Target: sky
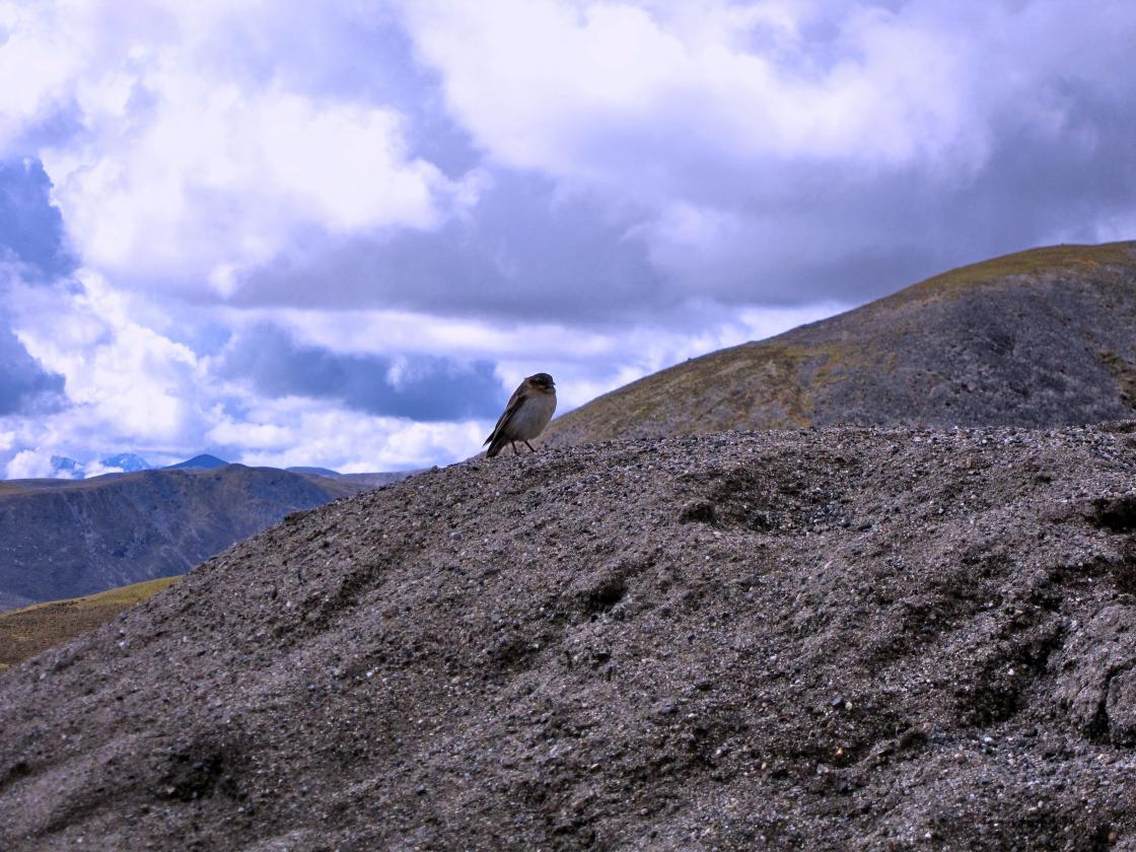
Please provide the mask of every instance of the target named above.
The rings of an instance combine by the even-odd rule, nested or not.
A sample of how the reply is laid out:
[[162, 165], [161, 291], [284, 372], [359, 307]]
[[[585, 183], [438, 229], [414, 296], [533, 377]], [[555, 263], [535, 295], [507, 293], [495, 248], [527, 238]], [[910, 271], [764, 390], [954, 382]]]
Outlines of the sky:
[[248, 464], [326, 466], [346, 472], [407, 469], [451, 462], [475, 453], [519, 379], [542, 370], [557, 378], [560, 412], [671, 363], [831, 315], [956, 265], [1038, 245], [1136, 238], [1136, 75], [1127, 72], [1136, 38], [1136, 5], [1127, 0], [818, 1], [585, 0], [130, 0], [0, 0], [0, 476], [51, 476], [53, 455], [78, 459], [88, 475], [105, 472], [104, 457], [134, 451], [159, 465], [205, 451]]

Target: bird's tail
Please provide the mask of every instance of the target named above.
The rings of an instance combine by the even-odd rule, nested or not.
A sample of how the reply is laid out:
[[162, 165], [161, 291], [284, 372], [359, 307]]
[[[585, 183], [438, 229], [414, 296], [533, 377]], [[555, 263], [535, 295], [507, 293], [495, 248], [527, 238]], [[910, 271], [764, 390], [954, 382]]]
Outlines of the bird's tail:
[[506, 442], [499, 436], [489, 436], [491, 437], [485, 442], [490, 444], [486, 454], [488, 458], [494, 458], [502, 449]]

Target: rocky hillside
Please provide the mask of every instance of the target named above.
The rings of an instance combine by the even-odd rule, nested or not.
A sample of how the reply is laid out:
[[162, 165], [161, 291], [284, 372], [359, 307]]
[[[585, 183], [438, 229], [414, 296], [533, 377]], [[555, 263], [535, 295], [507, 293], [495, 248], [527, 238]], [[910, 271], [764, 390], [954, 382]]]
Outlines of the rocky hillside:
[[361, 490], [365, 486], [351, 482], [303, 476], [274, 469], [234, 465], [204, 471], [155, 470], [76, 481], [46, 480], [0, 482], [0, 610], [39, 601], [74, 597], [153, 578], [180, 574], [228, 546], [271, 525], [293, 511], [310, 508]]
[[1063, 246], [1029, 251], [954, 270], [847, 313], [762, 341], [722, 350], [667, 369], [601, 397], [552, 423], [547, 441], [560, 445], [615, 438], [705, 432], [734, 428], [774, 428], [838, 424], [931, 426], [972, 425], [1056, 426], [1131, 417], [1136, 411], [1136, 242], [1092, 246]]
[[1136, 849], [1136, 423], [1041, 432], [1004, 428], [942, 431], [844, 429], [722, 434], [600, 444], [456, 465], [299, 515], [223, 553], [105, 627], [0, 674], [0, 849], [180, 849], [714, 849]]

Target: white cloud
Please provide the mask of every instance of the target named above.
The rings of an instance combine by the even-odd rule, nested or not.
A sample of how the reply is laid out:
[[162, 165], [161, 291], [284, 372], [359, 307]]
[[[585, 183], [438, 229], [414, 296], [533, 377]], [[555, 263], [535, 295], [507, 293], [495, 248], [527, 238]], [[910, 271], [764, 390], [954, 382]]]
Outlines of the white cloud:
[[112, 0], [5, 4], [0, 20], [9, 37], [0, 56], [0, 78], [21, 82], [0, 87], [0, 154], [29, 127], [62, 109], [81, 129], [37, 150], [51, 178], [71, 236], [85, 263], [122, 283], [194, 290], [209, 285], [222, 297], [231, 295], [239, 270], [266, 262], [314, 228], [336, 234], [393, 227], [429, 229], [452, 211], [476, 200], [478, 179], [450, 181], [434, 164], [408, 153], [403, 116], [385, 104], [288, 88], [289, 75], [271, 68], [295, 62], [284, 49], [269, 57], [236, 49], [233, 32], [274, 30], [281, 16], [296, 14], [288, 38], [333, 16], [301, 4], [290, 11], [275, 4], [176, 3], [159, 0], [131, 4], [130, 14]]
[[114, 466], [103, 465], [101, 461], [93, 460], [82, 466], [82, 474], [83, 478], [91, 478], [108, 474], [119, 473], [125, 472], [123, 468]]
[[492, 424], [473, 421], [450, 423], [420, 423], [398, 418], [368, 416], [308, 399], [290, 397], [274, 400], [248, 400], [249, 408], [239, 420], [224, 417], [209, 433], [208, 438], [219, 443], [228, 443], [239, 449], [240, 460], [247, 464], [280, 467], [317, 465], [345, 472], [363, 472], [417, 468], [460, 460], [476, 452]]
[[86, 48], [86, 38], [78, 43], [71, 42], [57, 12], [63, 9], [4, 0], [0, 6], [0, 81], [5, 81], [0, 87], [0, 153], [5, 152], [11, 144], [26, 132], [29, 124], [44, 120], [66, 95], [82, 64]]
[[101, 276], [85, 271], [79, 274], [84, 286], [77, 293], [43, 288], [16, 288], [12, 295], [19, 338], [31, 354], [48, 369], [64, 376], [66, 394], [74, 406], [51, 419], [87, 431], [113, 434], [132, 446], [183, 442], [193, 431], [201, 413], [195, 409], [201, 394], [194, 391], [202, 377], [194, 352], [136, 321], [131, 297], [112, 289]]
[[51, 453], [43, 452], [33, 449], [28, 449], [17, 452], [7, 463], [5, 479], [21, 479], [50, 478], [56, 475], [51, 459]]
[[[1081, 240], [1119, 235], [1117, 208], [1129, 209], [1108, 160], [1131, 158], [1132, 78], [1107, 70], [1125, 65], [1136, 29], [1131, 4], [1102, 3], [1087, 15], [1076, 4], [1051, 0], [980, 4], [787, 0], [665, 2], [661, 0], [496, 0], [474, 4], [405, 0], [400, 4], [420, 58], [439, 73], [447, 109], [498, 165], [540, 172], [608, 196], [612, 205], [638, 204], [644, 208], [634, 232], [647, 239], [659, 276], [693, 294], [706, 290], [736, 302], [865, 291], [874, 296], [871, 273], [890, 267], [887, 289], [961, 260], [1020, 249], [1071, 235]], [[881, 261], [841, 277], [841, 263], [862, 263], [870, 256]], [[1076, 213], [1070, 201], [1087, 197]]]
[[113, 109], [100, 113], [98, 104], [82, 105], [93, 136], [84, 146], [44, 151], [44, 162], [56, 185], [56, 196], [85, 262], [125, 280], [192, 285], [208, 280], [226, 296], [236, 269], [268, 262], [308, 226], [340, 232], [388, 226], [431, 227], [440, 215], [437, 200], [452, 187], [432, 164], [406, 157], [398, 116], [386, 109], [344, 104], [317, 104], [299, 96], [273, 90], [249, 93], [197, 79], [188, 68], [181, 75], [156, 82], [155, 102], [139, 120]]
[[258, 422], [246, 419], [238, 420], [228, 417], [224, 417], [206, 433], [205, 438], [208, 443], [252, 448], [259, 453], [276, 452], [296, 447], [299, 437], [293, 429], [276, 422]]
[[[230, 461], [281, 466], [316, 465], [352, 472], [421, 467], [461, 459], [475, 452], [490, 424], [473, 421], [452, 423], [417, 423], [402, 418], [365, 416], [329, 401], [295, 397], [264, 400], [238, 383], [225, 381], [210, 371], [216, 364], [141, 321], [155, 309], [139, 296], [114, 290], [100, 275], [81, 271], [82, 288], [68, 290], [12, 284], [9, 299], [14, 329], [22, 343], [45, 367], [63, 375], [70, 406], [47, 417], [5, 417], [0, 423], [0, 459], [11, 453], [6, 469], [7, 477], [53, 476], [52, 454], [77, 457], [87, 477], [116, 471], [97, 460], [123, 450], [138, 451], [155, 462], [173, 462], [207, 448], [217, 449]], [[177, 326], [159, 312], [155, 319]]]
[[743, 165], [764, 158], [827, 158], [898, 165], [941, 157], [982, 158], [984, 128], [968, 123], [969, 53], [961, 36], [868, 6], [854, 8], [832, 25], [838, 29], [833, 62], [818, 65], [816, 48], [799, 37], [802, 27], [819, 15], [804, 4], [700, 3], [696, 5], [505, 0], [471, 5], [415, 1], [402, 4], [421, 57], [441, 71], [448, 106], [496, 158], [510, 165], [571, 177], [617, 183], [622, 190], [652, 174], [642, 191], [659, 191], [659, 179], [712, 157]]

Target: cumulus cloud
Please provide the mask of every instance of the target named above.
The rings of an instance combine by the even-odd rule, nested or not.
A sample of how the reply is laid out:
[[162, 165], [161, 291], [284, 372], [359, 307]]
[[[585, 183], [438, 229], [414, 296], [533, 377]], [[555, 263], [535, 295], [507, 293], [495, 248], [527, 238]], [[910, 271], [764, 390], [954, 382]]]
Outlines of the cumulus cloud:
[[181, 288], [205, 281], [223, 297], [232, 294], [238, 270], [269, 261], [294, 239], [313, 229], [335, 236], [394, 225], [418, 228], [431, 226], [439, 216], [439, 195], [459, 193], [431, 163], [406, 157], [397, 115], [384, 109], [346, 104], [318, 105], [293, 94], [271, 91], [249, 95], [192, 78], [168, 85], [139, 128], [116, 108], [91, 119], [99, 135], [84, 147], [44, 153], [58, 186], [58, 198], [85, 259], [124, 282], [167, 282]]
[[743, 168], [757, 159], [840, 159], [900, 165], [946, 156], [972, 158], [981, 154], [981, 134], [973, 137], [964, 123], [969, 67], [954, 33], [924, 26], [872, 4], [847, 6], [824, 47], [831, 55], [820, 63], [803, 30], [820, 12], [784, 4], [777, 15], [770, 4], [698, 3], [684, 10], [680, 4], [568, 3], [555, 0], [502, 0], [489, 4], [407, 3], [404, 8], [423, 58], [442, 70], [447, 101], [479, 142], [511, 166], [622, 184], [637, 183], [643, 195], [682, 189], [704, 192], [724, 189], [683, 172], [702, 172], [713, 158]]
[[202, 396], [197, 356], [188, 348], [171, 340], [135, 317], [141, 310], [130, 295], [115, 290], [99, 274], [80, 272], [80, 288], [66, 291], [55, 288], [14, 288], [10, 298], [25, 346], [45, 368], [64, 376], [71, 409], [56, 419], [92, 432], [112, 432], [134, 445], [185, 440], [199, 428]]
[[7, 462], [5, 479], [20, 479], [51, 478], [55, 476], [55, 467], [52, 461], [52, 455], [33, 449], [26, 449], [18, 452]]
[[207, 436], [220, 447], [242, 446], [241, 460], [248, 464], [284, 467], [316, 464], [348, 473], [416, 469], [469, 456], [479, 449], [489, 426], [481, 421], [449, 422], [416, 422], [400, 418], [382, 417], [319, 404], [300, 397], [251, 400], [239, 417], [222, 419]]
[[880, 2], [495, 0], [486, 3], [190, 4], [148, 0], [124, 16], [115, 3], [89, 2], [19, 4], [7, 15], [7, 54], [39, 63], [39, 75], [9, 100], [9, 146], [37, 141], [76, 244], [85, 261], [122, 284], [242, 305], [403, 308], [437, 314], [594, 321], [675, 318], [684, 301], [710, 299], [729, 305], [865, 300], [959, 262], [1061, 239], [1122, 237], [1133, 220], [1129, 142], [1136, 119], [1134, 83], [1117, 73], [1136, 34], [1136, 17], [1126, 3], [1103, 3], [1088, 16], [1057, 0], [960, 6], [935, 0]]
[[486, 4], [407, 3], [402, 6], [420, 58], [438, 71], [448, 110], [500, 167], [533, 170], [604, 195], [614, 205], [640, 205], [637, 236], [645, 241], [658, 278], [683, 293], [697, 292], [733, 303], [874, 297], [954, 263], [1061, 239], [1110, 239], [1131, 221], [1135, 180], [1128, 148], [1136, 120], [1136, 83], [1115, 73], [1136, 33], [1136, 15], [1126, 3], [1105, 3], [1088, 16], [1061, 2], [994, 3], [971, 7], [927, 0], [899, 3], [701, 2], [686, 4], [502, 0]]
[[[439, 70], [449, 108], [495, 158], [512, 166], [611, 184], [621, 192], [673, 200], [735, 201], [769, 191], [761, 185], [739, 185], [728, 176], [766, 177], [780, 163], [837, 161], [850, 168], [929, 168], [953, 180], [971, 178], [989, 157], [993, 138], [1014, 123], [1042, 133], [1058, 131], [1071, 116], [1062, 88], [1081, 84], [1108, 96], [1127, 90], [1108, 69], [1127, 51], [1121, 34], [1136, 31], [1132, 13], [1122, 4], [1105, 4], [1098, 15], [1069, 15], [1069, 5], [1055, 2], [994, 3], [967, 9], [943, 2], [872, 3], [702, 2], [688, 4], [514, 0], [458, 5], [428, 1], [403, 4], [419, 55]], [[1067, 58], [1084, 50], [1086, 61], [1070, 65]]]
[[[305, 26], [328, 32], [328, 17], [346, 30], [351, 18], [298, 4], [291, 28], [281, 31], [282, 10], [274, 4], [174, 3], [157, 0], [132, 5], [129, 16], [113, 2], [19, 4], [7, 17], [6, 65], [31, 55], [47, 66], [20, 96], [9, 93], [10, 109], [27, 127], [61, 114], [78, 129], [40, 146], [38, 153], [55, 183], [57, 199], [83, 261], [125, 284], [191, 289], [208, 286], [221, 297], [231, 294], [238, 270], [269, 261], [293, 241], [311, 233], [344, 234], [390, 227], [427, 228], [470, 200], [476, 184], [449, 179], [436, 165], [408, 152], [403, 116], [385, 103], [365, 100], [364, 91], [320, 89], [317, 81], [286, 73], [314, 52], [304, 35]], [[275, 52], [245, 51], [236, 33], [262, 27], [282, 40]], [[0, 136], [0, 151], [28, 138], [10, 129]], [[334, 47], [313, 54], [326, 72]]]
[[[278, 329], [238, 336], [216, 356], [199, 356], [183, 344], [139, 321], [153, 311], [129, 293], [116, 292], [100, 279], [81, 272], [83, 287], [69, 291], [38, 287], [17, 288], [12, 299], [18, 322], [34, 355], [65, 378], [71, 404], [47, 417], [18, 413], [0, 417], [0, 462], [9, 478], [58, 475], [52, 456], [73, 456], [88, 476], [115, 471], [98, 460], [128, 449], [139, 451], [157, 465], [173, 463], [203, 450], [247, 464], [316, 465], [351, 471], [412, 468], [460, 458], [476, 450], [491, 410], [502, 398], [501, 384], [486, 364], [473, 361], [466, 367], [440, 359], [398, 358], [342, 353], [295, 342]], [[267, 362], [241, 361], [242, 346], [262, 345]], [[278, 356], [299, 373], [281, 371]], [[426, 417], [422, 423], [390, 412]]]

